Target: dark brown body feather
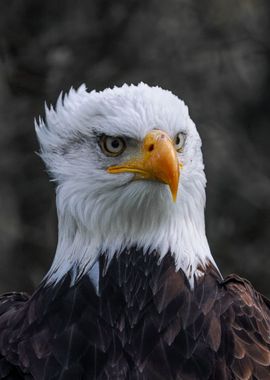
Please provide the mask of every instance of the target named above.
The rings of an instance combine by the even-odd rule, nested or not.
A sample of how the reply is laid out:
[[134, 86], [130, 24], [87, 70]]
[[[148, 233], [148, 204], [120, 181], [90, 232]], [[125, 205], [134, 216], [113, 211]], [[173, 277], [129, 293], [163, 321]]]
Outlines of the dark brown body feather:
[[42, 284], [32, 297], [18, 294], [3, 296], [0, 301], [0, 379], [17, 380], [21, 379], [50, 380], [121, 380], [125, 379], [156, 380], [181, 380], [270, 379], [270, 320], [269, 301], [256, 292], [248, 282], [236, 276], [230, 276], [224, 282], [213, 267], [209, 266], [204, 276], [197, 280], [192, 291], [182, 270], [175, 272], [174, 261], [169, 254], [159, 263], [155, 253], [144, 255], [139, 251], [134, 250], [129, 253], [125, 252], [113, 259], [107, 270], [104, 255], [100, 259], [99, 296], [88, 275], [84, 275], [74, 286], [70, 286], [70, 274], [66, 275], [58, 284], [49, 286]]

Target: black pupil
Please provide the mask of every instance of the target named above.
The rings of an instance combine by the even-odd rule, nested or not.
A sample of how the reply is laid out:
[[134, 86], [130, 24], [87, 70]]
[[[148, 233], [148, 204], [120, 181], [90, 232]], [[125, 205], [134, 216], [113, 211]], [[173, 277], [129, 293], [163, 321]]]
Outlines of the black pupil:
[[176, 145], [180, 144], [180, 138], [181, 137], [177, 136], [176, 141]]
[[116, 139], [112, 141], [111, 144], [112, 148], [117, 149], [118, 148], [120, 144], [119, 140]]

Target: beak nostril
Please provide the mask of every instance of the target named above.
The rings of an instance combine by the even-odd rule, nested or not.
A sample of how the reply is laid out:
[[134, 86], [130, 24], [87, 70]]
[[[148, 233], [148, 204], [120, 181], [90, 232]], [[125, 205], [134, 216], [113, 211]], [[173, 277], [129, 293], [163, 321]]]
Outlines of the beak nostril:
[[154, 150], [154, 144], [151, 144], [148, 149], [149, 153], [150, 152]]

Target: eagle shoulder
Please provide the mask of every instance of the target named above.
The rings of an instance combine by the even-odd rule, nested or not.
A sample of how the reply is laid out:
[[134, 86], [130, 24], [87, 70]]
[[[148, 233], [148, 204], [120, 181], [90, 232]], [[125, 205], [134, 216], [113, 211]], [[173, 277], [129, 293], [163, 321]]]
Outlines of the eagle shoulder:
[[21, 292], [8, 292], [10, 293], [5, 293], [0, 296], [0, 317], [6, 312], [11, 309], [16, 310], [22, 305], [22, 303], [26, 302], [30, 297], [27, 293]]
[[30, 296], [28, 294], [21, 292], [10, 292], [4, 294], [0, 296], [0, 379], [7, 380], [32, 380], [32, 376], [25, 374], [21, 371], [20, 366], [17, 366], [6, 357], [6, 350], [8, 346], [7, 341], [9, 338], [10, 334], [17, 319], [21, 313], [21, 309], [25, 302], [29, 300]]
[[223, 329], [230, 327], [231, 334], [232, 334], [231, 361], [230, 368], [235, 378], [240, 380], [256, 378], [262, 380], [270, 378], [270, 301], [254, 289], [250, 282], [238, 276], [233, 274], [223, 280], [220, 285], [230, 296], [231, 301], [230, 305], [224, 313], [222, 319]]

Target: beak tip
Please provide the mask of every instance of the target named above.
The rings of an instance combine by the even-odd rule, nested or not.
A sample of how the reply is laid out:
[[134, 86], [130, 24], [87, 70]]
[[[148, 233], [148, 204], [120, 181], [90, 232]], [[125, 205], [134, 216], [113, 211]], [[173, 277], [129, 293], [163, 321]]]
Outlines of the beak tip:
[[177, 171], [177, 175], [176, 179], [174, 176], [174, 180], [170, 181], [167, 182], [169, 186], [172, 197], [173, 202], [176, 203], [177, 199], [179, 183], [179, 176], [180, 178], [179, 168]]
[[170, 187], [170, 189], [172, 197], [173, 202], [176, 203], [178, 191], [178, 188], [174, 188]]
[[177, 198], [177, 194], [172, 194], [172, 197], [173, 203], [176, 203]]

